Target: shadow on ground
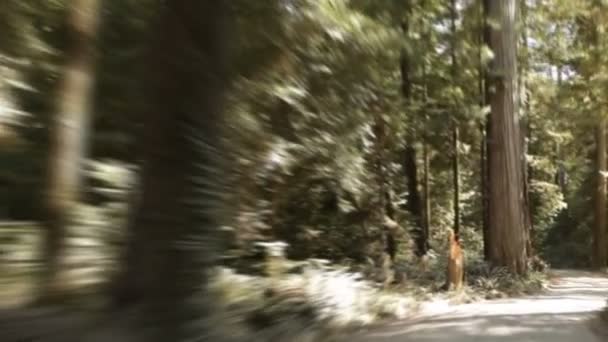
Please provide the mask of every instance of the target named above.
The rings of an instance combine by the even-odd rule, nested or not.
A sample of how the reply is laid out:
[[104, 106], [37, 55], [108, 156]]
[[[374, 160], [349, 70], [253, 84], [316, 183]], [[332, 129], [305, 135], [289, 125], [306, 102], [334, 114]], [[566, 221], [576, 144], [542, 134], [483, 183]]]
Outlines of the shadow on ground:
[[478, 341], [501, 342], [531, 341], [548, 342], [596, 342], [600, 340], [591, 329], [592, 323], [597, 324], [597, 314], [605, 305], [608, 294], [608, 279], [605, 275], [583, 271], [554, 271], [555, 278], [548, 290], [544, 294], [522, 298], [488, 301], [455, 306], [442, 311], [434, 312], [430, 310], [417, 319], [406, 322], [396, 322], [349, 339], [350, 342], [359, 341], [397, 342], [406, 341], [434, 341], [471, 342]]
[[498, 315], [475, 317], [465, 317], [433, 318], [405, 325], [402, 323], [398, 326], [386, 326], [380, 331], [366, 334], [364, 338], [357, 341], [451, 341], [455, 342], [476, 341], [491, 341], [496, 342], [519, 341], [576, 342], [597, 341], [586, 325], [586, 321], [594, 316], [593, 311], [585, 313], [558, 314]]
[[[395, 322], [355, 333], [340, 341], [356, 342], [371, 341], [385, 342], [428, 341], [473, 342], [477, 341], [502, 342], [536, 341], [541, 342], [595, 342], [603, 340], [597, 337], [590, 328], [592, 322], [597, 322], [597, 312], [603, 308], [608, 297], [608, 278], [587, 272], [559, 271], [555, 280], [545, 294], [522, 298], [480, 302], [436, 309], [431, 307], [418, 318]], [[128, 329], [131, 316], [119, 317], [115, 315], [98, 315], [52, 310], [15, 309], [0, 311], [0, 342], [107, 342], [144, 341], [148, 339], [125, 333]], [[272, 341], [295, 342], [294, 335], [287, 340], [276, 338]], [[306, 340], [320, 342], [316, 339]]]

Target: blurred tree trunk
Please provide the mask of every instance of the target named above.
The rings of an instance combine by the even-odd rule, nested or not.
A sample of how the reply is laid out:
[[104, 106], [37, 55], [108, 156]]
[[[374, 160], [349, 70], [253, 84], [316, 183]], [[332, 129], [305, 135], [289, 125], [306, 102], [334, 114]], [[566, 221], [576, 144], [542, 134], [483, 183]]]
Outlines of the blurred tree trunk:
[[458, 147], [459, 137], [459, 130], [455, 122], [452, 131], [452, 148], [453, 152], [452, 159], [452, 169], [454, 192], [453, 206], [454, 214], [454, 224], [453, 229], [455, 234], [455, 238], [458, 242], [460, 238], [459, 232], [460, 234], [460, 185], [459, 174], [460, 170], [459, 159]]
[[407, 201], [406, 208], [412, 216], [415, 232], [416, 256], [421, 257], [423, 256], [429, 251], [427, 230], [423, 222], [423, 213], [421, 197], [418, 188], [418, 175], [416, 150], [412, 145], [407, 145], [405, 152], [404, 169], [406, 174], [407, 182]]
[[386, 172], [386, 164], [385, 155], [387, 135], [386, 131], [387, 127], [386, 123], [380, 114], [376, 114], [374, 126], [375, 146], [375, 150], [373, 162], [379, 190], [379, 196], [380, 202], [378, 208], [382, 226], [382, 248], [381, 265], [385, 287], [389, 285], [394, 280], [393, 267], [394, 259], [397, 251], [396, 246], [395, 233], [397, 224], [394, 220], [394, 214]]
[[[556, 164], [557, 168], [554, 179], [556, 185], [558, 185], [565, 199], [567, 196], [567, 173], [562, 156], [562, 152], [560, 142], [556, 141], [554, 149], [555, 157], [554, 163]], [[563, 69], [561, 65], [557, 68], [557, 84], [558, 88], [561, 88], [563, 82], [562, 78]], [[556, 102], [559, 98], [559, 94], [555, 96]]]
[[529, 151], [532, 134], [531, 127], [531, 119], [530, 102], [528, 96], [528, 84], [529, 62], [527, 22], [528, 10], [526, 2], [522, 0], [521, 5], [521, 10], [522, 18], [521, 22], [522, 32], [521, 38], [522, 54], [519, 73], [518, 83], [520, 105], [523, 112], [521, 116], [525, 119], [522, 128], [524, 132], [521, 137], [523, 150], [522, 159], [525, 201], [525, 212], [526, 226], [527, 230], [526, 235], [527, 242], [526, 243], [527, 255], [529, 258], [533, 256], [532, 238], [533, 220], [531, 203], [530, 202], [530, 188], [532, 173], [532, 168], [530, 164], [527, 160], [527, 156]]
[[[430, 169], [430, 164], [431, 154], [429, 150], [429, 142], [430, 138], [425, 128], [423, 147], [423, 185], [424, 207], [422, 214], [423, 214], [424, 220], [421, 227], [422, 231], [422, 235], [417, 245], [425, 247], [419, 249], [419, 253], [426, 254], [430, 248], [429, 245], [429, 239], [432, 219], [431, 206]], [[425, 111], [428, 106], [428, 94], [427, 71], [426, 65], [423, 63], [422, 71], [423, 93], [423, 107]], [[429, 118], [427, 113], [424, 113], [425, 127], [428, 127]]]
[[516, 22], [517, 0], [505, 0], [503, 1], [490, 1], [487, 14], [489, 20], [498, 24], [497, 26], [491, 25], [489, 45], [494, 53], [490, 71], [491, 85], [490, 101], [491, 107], [491, 139], [488, 153], [492, 156], [489, 163], [490, 183], [490, 196], [491, 260], [494, 265], [507, 267], [512, 273], [523, 274], [527, 273], [526, 236], [527, 232], [526, 221], [526, 206], [524, 190], [522, 149], [519, 116], [519, 104], [517, 86], [517, 45]]
[[[206, 272], [213, 261], [213, 232], [219, 224], [215, 210], [225, 189], [221, 189], [224, 176], [219, 169], [223, 157], [219, 134], [223, 99], [228, 84], [227, 65], [229, 17], [226, 3], [221, 1], [174, 0], [164, 3], [156, 28], [151, 34], [152, 44], [147, 63], [149, 79], [146, 99], [149, 105], [143, 118], [144, 124], [139, 142], [143, 159], [140, 182], [141, 186], [140, 198], [132, 214], [122, 273], [118, 277], [114, 294], [115, 304], [120, 308], [139, 307], [148, 327], [152, 326], [160, 329], [154, 340], [173, 341], [185, 339], [184, 327], [195, 319], [202, 323], [209, 312], [208, 299], [200, 292], [207, 280]], [[201, 334], [210, 334], [198, 325]], [[195, 305], [192, 301], [195, 297], [200, 300]]]
[[[607, 247], [606, 225], [607, 221], [606, 212], [606, 176], [607, 162], [606, 155], [607, 151], [606, 142], [606, 126], [608, 121], [599, 107], [597, 115], [598, 115], [595, 138], [596, 145], [595, 154], [595, 174], [594, 215], [592, 257], [592, 267], [596, 269], [602, 269], [606, 267], [607, 261]], [[600, 31], [599, 26], [602, 20], [600, 14], [605, 9], [600, 0], [595, 0], [590, 3], [592, 12], [590, 19], [585, 22], [580, 23], [587, 36], [589, 48], [591, 52], [590, 60], [592, 64], [590, 70], [587, 72], [586, 79], [593, 88], [593, 84], [590, 75], [597, 72], [597, 65], [601, 65], [602, 31]]]
[[488, 157], [487, 148], [488, 144], [487, 139], [487, 126], [485, 123], [480, 125], [480, 129], [482, 137], [480, 149], [481, 188], [482, 227], [483, 249], [484, 261], [490, 261], [490, 246], [489, 215], [489, 192], [488, 181], [489, 177], [488, 168]]
[[[430, 155], [428, 143], [425, 142], [423, 148], [423, 167], [424, 171], [423, 180], [424, 206], [424, 214], [423, 233], [427, 241], [423, 243], [428, 246], [428, 240], [431, 224], [431, 220], [432, 216], [431, 211], [431, 201], [430, 178]], [[424, 254], [429, 248], [425, 247]]]
[[594, 268], [600, 269], [606, 267], [607, 260], [606, 221], [606, 180], [605, 176], [606, 168], [606, 119], [601, 119], [596, 129], [596, 191], [594, 200], [595, 202], [594, 223], [593, 236], [593, 256], [592, 260]]
[[[453, 200], [454, 220], [453, 228], [456, 241], [458, 241], [460, 237], [460, 183], [459, 172], [460, 172], [458, 144], [459, 144], [459, 130], [457, 113], [453, 112], [454, 116], [452, 124], [452, 160], [453, 186], [454, 196]], [[456, 54], [456, 46], [457, 42], [456, 31], [457, 9], [455, 0], [451, 0], [450, 3], [451, 39], [450, 55], [451, 59], [451, 76], [453, 84], [457, 84], [457, 77], [458, 69]], [[456, 103], [454, 100], [453, 109], [458, 108]]]
[[[416, 256], [421, 257], [428, 252], [428, 237], [427, 228], [423, 221], [423, 211], [420, 193], [418, 187], [418, 173], [416, 151], [412, 141], [408, 141], [404, 152], [403, 169], [406, 175], [407, 191], [407, 201], [405, 208], [410, 214], [414, 222], [414, 232], [416, 247]], [[407, 104], [411, 104], [412, 98], [412, 63], [409, 51], [405, 49], [401, 51], [400, 65], [401, 77], [401, 92]], [[405, 38], [409, 39], [410, 22], [412, 14], [411, 4], [407, 3], [405, 10], [405, 18], [402, 24], [402, 32]], [[430, 213], [427, 213], [427, 220], [430, 220]]]
[[[490, 180], [489, 166], [490, 160], [489, 147], [491, 139], [491, 132], [490, 115], [486, 115], [484, 122], [481, 126], [482, 141], [481, 144], [481, 175], [482, 211], [482, 226], [484, 261], [490, 261], [491, 257], [491, 242], [490, 219], [489, 215], [490, 209], [490, 192], [489, 188]], [[487, 20], [490, 0], [483, 0], [481, 4], [481, 28], [479, 58], [480, 67], [479, 74], [480, 107], [484, 108], [490, 104], [490, 91], [489, 87], [491, 81], [489, 77], [488, 67], [483, 59], [483, 46], [490, 43], [490, 27]]]
[[94, 84], [95, 62], [95, 41], [97, 34], [99, 15], [99, 0], [78, 0], [72, 2], [68, 10], [67, 23], [67, 46], [64, 69], [57, 95], [57, 111], [51, 125], [46, 202], [46, 213], [44, 251], [45, 268], [40, 296], [42, 300], [59, 300], [70, 291], [70, 281], [68, 273], [67, 247], [68, 229], [78, 202], [81, 183], [81, 172], [87, 148], [86, 144], [89, 136], [92, 106], [92, 92]]

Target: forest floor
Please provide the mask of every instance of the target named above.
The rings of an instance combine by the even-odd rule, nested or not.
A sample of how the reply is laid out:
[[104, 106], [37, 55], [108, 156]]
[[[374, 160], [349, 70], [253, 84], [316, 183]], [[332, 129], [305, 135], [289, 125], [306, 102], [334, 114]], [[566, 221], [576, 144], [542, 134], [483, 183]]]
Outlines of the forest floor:
[[[473, 342], [478, 341], [500, 342], [521, 341], [556, 342], [595, 342], [607, 340], [606, 329], [608, 323], [600, 321], [598, 312], [605, 307], [608, 296], [608, 276], [584, 271], [563, 271], [552, 271], [551, 285], [545, 293], [527, 297], [482, 301], [468, 304], [446, 305], [445, 301], [432, 301], [423, 303], [416, 317], [375, 326], [346, 337], [348, 342], [360, 342], [375, 341], [382, 342], [429, 341]], [[18, 316], [10, 311], [0, 312], [0, 341], [7, 342], [37, 341], [52, 342], [145, 341], [145, 339], [129, 337], [115, 322], [122, 320], [115, 317], [109, 320], [111, 327], [103, 328], [85, 315], [72, 314], [68, 316], [53, 310], [20, 312]]]
[[527, 297], [486, 301], [450, 306], [436, 306], [431, 304], [423, 306], [419, 315], [414, 320], [400, 321], [377, 327], [365, 332], [349, 337], [350, 342], [376, 341], [381, 342], [414, 341], [425, 342], [440, 341], [463, 342], [486, 341], [494, 342], [527, 341], [552, 342], [594, 342], [608, 340], [608, 335], [604, 335], [603, 325], [608, 327], [608, 323], [600, 322], [598, 312], [605, 307], [608, 296], [608, 276], [600, 274], [582, 271], [562, 271], [552, 271], [552, 279], [548, 290], [541, 294]]

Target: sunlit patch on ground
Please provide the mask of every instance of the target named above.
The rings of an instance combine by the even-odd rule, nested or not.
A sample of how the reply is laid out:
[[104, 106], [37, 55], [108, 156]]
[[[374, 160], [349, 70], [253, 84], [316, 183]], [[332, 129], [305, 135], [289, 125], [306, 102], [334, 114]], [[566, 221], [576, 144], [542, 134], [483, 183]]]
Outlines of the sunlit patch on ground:
[[422, 316], [412, 322], [391, 325], [363, 337], [356, 341], [451, 341], [455, 342], [476, 341], [506, 341], [594, 342], [598, 340], [589, 324], [605, 306], [605, 299], [608, 295], [608, 278], [595, 274], [572, 271], [559, 271], [556, 275], [560, 277], [560, 281], [553, 284], [545, 294], [518, 299], [509, 299], [474, 303], [451, 307], [428, 306]]

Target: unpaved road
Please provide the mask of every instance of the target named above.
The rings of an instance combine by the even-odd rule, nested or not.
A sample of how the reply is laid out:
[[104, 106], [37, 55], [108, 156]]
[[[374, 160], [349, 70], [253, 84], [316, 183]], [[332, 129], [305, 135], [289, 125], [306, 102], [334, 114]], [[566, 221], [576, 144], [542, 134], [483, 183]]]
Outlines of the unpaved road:
[[[598, 311], [604, 308], [608, 294], [608, 276], [580, 271], [554, 271], [555, 277], [552, 285], [544, 294], [525, 298], [488, 301], [452, 306], [431, 304], [425, 307], [417, 318], [405, 320], [377, 327], [368, 331], [361, 331], [338, 341], [351, 342], [475, 342], [481, 341], [496, 342], [593, 342], [608, 341], [608, 336], [600, 337], [593, 332], [591, 328]], [[17, 316], [3, 321], [0, 313], [0, 342], [51, 341], [55, 342], [116, 341], [143, 341], [147, 339], [131, 339], [128, 334], [120, 333], [128, 330], [123, 327], [117, 330], [113, 328], [93, 327], [87, 323], [86, 317], [67, 317], [56, 314], [43, 314], [29, 311], [28, 315]], [[83, 339], [81, 335], [91, 336]]]
[[608, 298], [608, 277], [597, 274], [579, 271], [554, 271], [555, 277], [548, 291], [541, 295], [517, 299], [509, 299], [479, 302], [448, 307], [439, 310], [430, 308], [425, 310], [420, 317], [412, 321], [395, 323], [375, 329], [348, 341], [405, 342], [409, 341], [424, 342], [448, 341], [453, 342], [473, 342], [477, 341], [500, 342], [523, 342], [528, 341], [551, 342], [589, 342], [608, 341], [607, 337], [599, 337], [591, 329], [591, 323], [599, 310], [605, 306]]

